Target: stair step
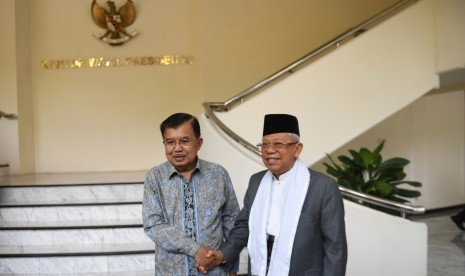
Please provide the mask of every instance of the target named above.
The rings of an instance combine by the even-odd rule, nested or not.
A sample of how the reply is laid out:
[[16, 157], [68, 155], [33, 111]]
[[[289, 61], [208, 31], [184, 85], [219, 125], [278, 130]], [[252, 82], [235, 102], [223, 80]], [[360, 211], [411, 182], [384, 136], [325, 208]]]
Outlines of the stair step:
[[[150, 270], [152, 271], [144, 271], [124, 272], [116, 272], [96, 273], [85, 273], [69, 274], [65, 274], [68, 276], [151, 276], [155, 275], [155, 270]], [[0, 275], [7, 276], [13, 276], [11, 275], [20, 276], [58, 276], [56, 275], [58, 274], [55, 273], [51, 274], [2, 274]], [[238, 274], [238, 276], [244, 275], [243, 276], [248, 275], [246, 274]]]
[[67, 229], [53, 230], [5, 230], [0, 233], [0, 246], [42, 246], [46, 245], [50, 246], [67, 245], [71, 244], [76, 245], [95, 245], [118, 244], [149, 243], [154, 244], [145, 234], [141, 226], [137, 228], [116, 228], [94, 229], [75, 229], [71, 230]]
[[110, 228], [123, 228], [142, 227], [142, 218], [138, 218], [136, 219], [129, 219], [107, 220], [80, 220], [70, 221], [72, 220], [64, 221], [3, 221], [0, 225], [0, 230], [35, 230], [66, 229], [87, 229]]
[[0, 275], [35, 275], [126, 276], [154, 275], [155, 261], [154, 255], [155, 245], [144, 233], [142, 223], [143, 172], [122, 173], [68, 174], [59, 174], [12, 176], [6, 184], [0, 187]]
[[32, 258], [24, 257], [19, 257], [1, 258], [0, 275], [67, 275], [86, 275], [90, 276], [105, 275], [145, 275], [149, 272], [154, 275], [155, 262], [154, 261], [154, 252], [143, 254], [116, 255], [94, 256], [76, 256], [54, 257], [36, 257]]
[[67, 200], [46, 201], [42, 200], [12, 201], [7, 200], [0, 202], [0, 207], [22, 208], [23, 207], [34, 207], [71, 206], [101, 205], [111, 205], [120, 204], [118, 205], [127, 204], [142, 204], [142, 198], [129, 198], [115, 199], [111, 199], [93, 199]]
[[118, 220], [140, 218], [142, 213], [142, 208], [141, 204], [113, 204], [109, 205], [70, 206], [26, 207], [19, 208], [13, 207], [0, 207], [0, 224], [7, 222], [14, 222], [27, 221], [31, 222], [58, 221], [78, 221], [76, 220], [93, 221]]
[[52, 257], [75, 256], [94, 256], [117, 255], [140, 254], [154, 253], [155, 246], [153, 242], [145, 242], [143, 243], [108, 244], [92, 245], [87, 244], [83, 245], [74, 244], [52, 245], [37, 245], [15, 246], [0, 246], [0, 258], [5, 258], [20, 257], [24, 258], [35, 257]]
[[[85, 273], [69, 274], [65, 274], [68, 276], [151, 276], [155, 275], [155, 271], [151, 270], [153, 271], [144, 271], [124, 272], [117, 272], [97, 273]], [[2, 274], [0, 275], [7, 276], [58, 276], [56, 275], [58, 274], [54, 273], [52, 274]], [[238, 276], [245, 276], [248, 274], [238, 274]]]
[[70, 173], [72, 172], [62, 173], [43, 173], [19, 175], [11, 175], [8, 177], [3, 185], [12, 187], [25, 186], [33, 187], [42, 186], [63, 186], [67, 185], [71, 186], [97, 184], [95, 185], [116, 184], [139, 183], [143, 182], [146, 171], [142, 170], [143, 171], [124, 171], [102, 172], [89, 172], [85, 173], [81, 172]]
[[6, 186], [0, 187], [0, 203], [12, 205], [17, 202], [22, 205], [27, 204], [33, 205], [37, 203], [40, 205], [51, 203], [56, 204], [60, 202], [66, 203], [77, 202], [89, 202], [93, 200], [121, 201], [126, 202], [130, 199], [140, 202], [142, 200], [143, 188], [143, 182], [137, 183], [101, 184], [58, 185], [54, 186], [16, 186], [10, 187]]

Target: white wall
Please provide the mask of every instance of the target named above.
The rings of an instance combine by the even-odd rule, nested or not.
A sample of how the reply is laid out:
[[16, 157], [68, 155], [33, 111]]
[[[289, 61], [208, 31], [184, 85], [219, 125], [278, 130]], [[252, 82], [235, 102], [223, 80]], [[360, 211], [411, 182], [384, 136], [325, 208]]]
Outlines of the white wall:
[[[295, 73], [229, 112], [216, 114], [227, 126], [252, 144], [259, 143], [264, 113], [289, 113], [297, 115], [299, 119], [304, 150], [301, 157], [309, 165], [314, 165], [319, 171], [324, 171], [324, 167], [317, 164], [328, 153], [339, 154], [346, 153], [348, 148], [359, 148], [363, 146], [374, 148], [381, 139], [386, 139], [385, 157], [400, 156], [410, 159], [411, 163], [407, 168], [408, 179], [422, 182], [422, 196], [411, 201], [428, 209], [433, 209], [465, 203], [464, 152], [465, 112], [463, 91], [421, 96], [438, 86], [435, 64], [433, 8], [432, 1], [421, 1], [412, 7], [346, 45]], [[391, 47], [380, 47], [376, 45], [391, 45]], [[243, 114], [248, 114], [246, 124]]]
[[[202, 109], [201, 103], [207, 99], [223, 99], [240, 90], [248, 82], [252, 82], [286, 64], [332, 37], [392, 4], [396, 0], [382, 0], [368, 3], [364, 0], [354, 0], [335, 7], [337, 0], [288, 3], [278, 0], [268, 1], [266, 7], [259, 3], [247, 3], [220, 1], [134, 1], [137, 9], [137, 20], [127, 31], [139, 30], [139, 34], [123, 46], [112, 47], [97, 40], [92, 34], [104, 31], [95, 25], [90, 14], [91, 1], [73, 0], [6, 0], [1, 2], [3, 14], [2, 36], [9, 43], [17, 42], [16, 46], [2, 44], [2, 65], [16, 75], [1, 74], [9, 81], [0, 84], [0, 89], [13, 83], [19, 86], [0, 90], [1, 97], [12, 91], [20, 117], [18, 133], [0, 152], [3, 158], [14, 165], [13, 173], [136, 170], [145, 169], [164, 160], [163, 152], [157, 149], [161, 140], [156, 126], [171, 113], [180, 111], [198, 114]], [[167, 54], [194, 56], [194, 66], [149, 66], [71, 70], [42, 70], [39, 62], [44, 59], [52, 60], [97, 57], [127, 57], [158, 56]], [[320, 19], [320, 15], [324, 21], [324, 29], [310, 23]], [[115, 0], [118, 9], [126, 0]], [[306, 31], [317, 35], [302, 37]], [[101, 5], [105, 5], [106, 0], [96, 0]], [[260, 45], [268, 45], [265, 53]], [[9, 52], [10, 46], [17, 53]]]
[[19, 170], [13, 170], [13, 172], [31, 173], [35, 172], [35, 147], [36, 145], [34, 129], [34, 102], [32, 78], [31, 71], [32, 71], [31, 56], [32, 49], [31, 46], [31, 25], [30, 0], [15, 0], [16, 44], [17, 83], [18, 115], [21, 118], [18, 120], [19, 136]]
[[344, 203], [346, 214], [345, 219], [348, 244], [348, 251], [347, 276], [371, 275], [382, 276], [423, 276], [427, 275], [427, 260], [428, 244], [427, 227], [424, 223], [414, 222], [370, 209], [346, 200]]
[[298, 59], [371, 17], [400, 1], [397, 0], [378, 0], [374, 1], [360, 0], [341, 1], [337, 0], [317, 0], [295, 1], [271, 0], [262, 1], [258, 0], [247, 1], [204, 1], [204, 41], [205, 89], [206, 99], [210, 101], [224, 101], [230, 98], [292, 62]]
[[456, 91], [443, 94], [430, 95], [421, 99], [413, 105], [413, 118], [414, 122], [412, 148], [412, 176], [421, 181], [424, 185], [421, 190], [423, 194], [418, 200], [418, 204], [423, 204], [427, 209], [431, 209], [456, 205], [465, 204], [465, 179], [464, 175], [465, 161], [465, 102], [464, 91]]
[[437, 72], [446, 72], [458, 68], [463, 68], [465, 65], [465, 41], [465, 1], [461, 0], [435, 0], [434, 2], [435, 18], [435, 37]]
[[[0, 157], [13, 164], [14, 172], [30, 172], [98, 171], [143, 169], [164, 160], [164, 156], [158, 149], [157, 145], [160, 141], [157, 126], [160, 121], [173, 112], [180, 111], [199, 113], [206, 93], [212, 98], [222, 94], [218, 87], [227, 85], [216, 77], [222, 66], [243, 65], [244, 58], [249, 62], [250, 49], [241, 44], [241, 52], [232, 54], [227, 47], [217, 50], [208, 59], [216, 66], [205, 68], [203, 58], [216, 45], [224, 43], [215, 36], [221, 36], [222, 29], [217, 26], [206, 26], [202, 24], [221, 21], [221, 14], [236, 8], [231, 3], [206, 7], [190, 1], [137, 1], [138, 18], [130, 30], [138, 29], [140, 33], [135, 39], [120, 47], [111, 47], [98, 41], [91, 35], [99, 30], [90, 17], [90, 2], [76, 0], [72, 1], [48, 0], [5, 0], [1, 2], [3, 12], [1, 29], [3, 35], [0, 92], [0, 106], [11, 105], [20, 116], [20, 125], [12, 128], [2, 121], [0, 125], [0, 137], [9, 146], [1, 146]], [[195, 65], [188, 67], [155, 67], [117, 68], [73, 71], [67, 70], [44, 71], [39, 68], [39, 60], [96, 56], [123, 56], [159, 55], [168, 53], [192, 54], [195, 58]], [[381, 67], [404, 67], [404, 63], [389, 64], [389, 56], [380, 64], [373, 49], [390, 47], [397, 48], [404, 47], [409, 50], [418, 44], [393, 44], [392, 40], [379, 37], [363, 50], [367, 55], [351, 59], [351, 68], [330, 65], [320, 74], [314, 75], [322, 85], [331, 84], [333, 71], [344, 70], [353, 74], [339, 80], [349, 84], [358, 81], [353, 77], [365, 65], [372, 66], [372, 74], [365, 75], [363, 79], [373, 79]], [[24, 61], [15, 59], [29, 51], [22, 46], [13, 44], [17, 37], [24, 35], [24, 28], [15, 34], [16, 27], [11, 24], [27, 21], [15, 8], [17, 4], [29, 7], [32, 13], [27, 17], [32, 34], [25, 43], [31, 46], [30, 72], [16, 66]], [[309, 100], [326, 94], [325, 105], [308, 106], [317, 112], [326, 105], [340, 112], [340, 103], [334, 103], [334, 91], [347, 88], [342, 85], [329, 86], [326, 92], [317, 85], [308, 87], [307, 93]], [[241, 33], [232, 22], [237, 18], [231, 15], [224, 22], [231, 32], [229, 38], [236, 42]], [[230, 83], [251, 82], [248, 72], [246, 77], [234, 73], [225, 77]], [[407, 87], [410, 78], [417, 79], [419, 72], [411, 71], [398, 81]], [[440, 28], [454, 31], [448, 38], [464, 36], [460, 29], [450, 29], [448, 20]], [[294, 4], [282, 4], [275, 0], [272, 13], [279, 13], [281, 6], [293, 10]], [[457, 1], [446, 1], [449, 11], [459, 10], [463, 2]], [[266, 61], [262, 67], [268, 67], [279, 53], [259, 56]], [[377, 83], [371, 83], [371, 92], [366, 96], [374, 98], [378, 90]], [[243, 21], [240, 30], [247, 30], [247, 36], [254, 33]], [[398, 33], [398, 40], [411, 33], [406, 28]], [[349, 136], [358, 135], [345, 123], [346, 132]], [[372, 118], [372, 125], [376, 124], [384, 115], [378, 114]], [[420, 45], [430, 38], [418, 36], [424, 31], [416, 34]], [[50, 10], [73, 10], [72, 14], [55, 13]], [[422, 21], [428, 29], [431, 15], [427, 15]], [[299, 32], [294, 27], [290, 37], [297, 39]], [[203, 40], [203, 29], [211, 31], [207, 39]], [[307, 48], [296, 44], [296, 51], [303, 52]], [[263, 75], [276, 69], [260, 68]], [[363, 97], [366, 95], [352, 90], [354, 97]], [[293, 26], [299, 26], [300, 19], [292, 18]], [[261, 9], [260, 5], [251, 2], [250, 7]], [[204, 76], [201, 68], [209, 71], [209, 77]], [[455, 17], [453, 24], [462, 22], [460, 17]], [[286, 28], [279, 26], [276, 31], [286, 32]], [[267, 35], [262, 35], [266, 41], [274, 41]], [[354, 120], [364, 115], [354, 113]], [[342, 138], [336, 144], [346, 143], [346, 139]], [[293, 101], [290, 97], [286, 97], [284, 103]], [[117, 6], [121, 5], [125, 0], [117, 0]], [[288, 62], [280, 56], [280, 64]], [[304, 9], [312, 9], [307, 2]], [[447, 15], [440, 18], [449, 18], [449, 13], [441, 13]], [[358, 39], [372, 35], [366, 33]], [[426, 59], [425, 68], [431, 66]], [[263, 13], [268, 21], [270, 14]], [[263, 23], [263, 28], [268, 30], [268, 25]], [[417, 54], [427, 56], [425, 51]], [[379, 1], [387, 5], [390, 1]], [[253, 135], [253, 143], [258, 139]], [[338, 118], [330, 116], [332, 121]], [[456, 5], [451, 10], [449, 5]], [[106, 1], [99, 0], [100, 5]], [[373, 59], [373, 63], [366, 62]]]
[[[161, 142], [158, 126], [163, 119], [175, 112], [199, 113], [202, 103], [201, 8], [195, 1], [135, 1], [137, 17], [133, 25], [127, 28], [128, 32], [139, 31], [137, 36], [121, 46], [109, 46], [93, 36], [95, 32], [104, 32], [93, 21], [90, 13], [92, 1], [81, 1], [42, 0], [30, 1], [31, 9], [32, 78], [34, 105], [34, 123], [36, 172], [73, 172], [143, 170], [163, 161], [165, 157], [159, 149]], [[192, 56], [195, 64], [166, 66], [162, 65], [133, 66], [127, 67], [43, 70], [40, 66], [41, 60], [105, 57], [125, 58], [130, 57], [161, 56], [169, 54]], [[115, 1], [118, 8], [127, 1]], [[107, 1], [96, 1], [102, 6]]]
[[[2, 38], [0, 54], [0, 110], [7, 113], [18, 114], [17, 89], [17, 65], [16, 67], [15, 33], [10, 31], [16, 29], [14, 12], [15, 0], [2, 0], [0, 3], [0, 10], [5, 11], [0, 18], [0, 33], [2, 33]], [[19, 140], [18, 121], [7, 120], [3, 117], [0, 121], [0, 164], [10, 164], [11, 170], [19, 170]]]
[[[413, 6], [347, 44], [294, 73], [285, 79], [271, 86], [261, 93], [228, 112], [216, 114], [226, 125], [242, 137], [253, 144], [258, 143], [261, 138], [261, 128], [263, 124], [263, 116], [268, 113], [290, 113], [298, 116], [301, 129], [301, 138], [305, 146], [301, 158], [307, 164], [311, 165], [323, 157], [326, 152], [331, 152], [438, 86], [438, 78], [435, 72], [434, 56], [432, 1], [421, 1]], [[247, 123], [244, 123], [244, 113], [247, 117]]]
[[[407, 174], [406, 180], [422, 181], [422, 188], [407, 186], [405, 188], [418, 190], [423, 194], [417, 199], [407, 199], [414, 204], [424, 206], [427, 210], [463, 204], [465, 200], [465, 182], [464, 171], [465, 163], [464, 159], [465, 155], [465, 103], [464, 90], [424, 96], [376, 125], [335, 151], [330, 153], [334, 160], [340, 155], [348, 155], [348, 149], [358, 150], [363, 147], [373, 150], [381, 140], [385, 139], [385, 145], [382, 154], [384, 160], [394, 157], [404, 157], [412, 162], [404, 169]], [[321, 162], [329, 162], [324, 158], [311, 167], [324, 173], [325, 169]]]

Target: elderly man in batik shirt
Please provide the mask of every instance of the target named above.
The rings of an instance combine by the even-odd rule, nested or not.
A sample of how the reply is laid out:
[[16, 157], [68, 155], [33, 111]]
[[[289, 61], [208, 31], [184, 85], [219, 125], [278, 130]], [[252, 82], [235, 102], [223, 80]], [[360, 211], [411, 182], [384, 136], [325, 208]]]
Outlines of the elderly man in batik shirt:
[[[201, 275], [195, 265], [208, 266], [214, 259], [205, 257], [210, 249], [218, 249], [223, 240], [227, 237], [234, 224], [234, 220], [239, 212], [239, 207], [230, 178], [226, 170], [220, 165], [199, 159], [197, 154], [203, 142], [200, 133], [200, 127], [196, 118], [189, 114], [181, 113], [176, 113], [167, 118], [160, 126], [166, 155], [168, 161], [154, 167], [147, 172], [145, 178], [143, 204], [143, 219], [145, 232], [155, 243], [155, 275]], [[208, 275], [228, 275], [225, 271], [218, 266], [209, 271]]]

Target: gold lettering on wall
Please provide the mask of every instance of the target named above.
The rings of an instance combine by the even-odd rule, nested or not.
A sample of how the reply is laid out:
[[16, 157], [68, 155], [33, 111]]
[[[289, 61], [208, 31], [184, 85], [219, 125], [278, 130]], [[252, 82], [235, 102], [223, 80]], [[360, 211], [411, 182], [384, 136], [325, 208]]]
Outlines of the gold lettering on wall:
[[114, 57], [93, 57], [87, 58], [65, 59], [45, 59], [41, 60], [40, 68], [46, 70], [55, 69], [71, 69], [94, 68], [111, 68], [116, 67], [139, 66], [168, 65], [190, 65], [194, 63], [192, 56], [168, 55], [164, 55], [162, 56], [153, 56], [131, 57], [122, 58]]

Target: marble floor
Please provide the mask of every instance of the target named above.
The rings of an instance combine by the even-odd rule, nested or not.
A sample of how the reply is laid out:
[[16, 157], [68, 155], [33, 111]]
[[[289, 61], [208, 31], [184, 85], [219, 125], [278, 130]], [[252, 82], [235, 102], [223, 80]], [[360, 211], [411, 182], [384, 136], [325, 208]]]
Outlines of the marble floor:
[[422, 216], [413, 220], [425, 222], [428, 227], [428, 272], [427, 276], [465, 276], [465, 231], [460, 230], [451, 220], [450, 216], [457, 213], [462, 209], [458, 208]]

